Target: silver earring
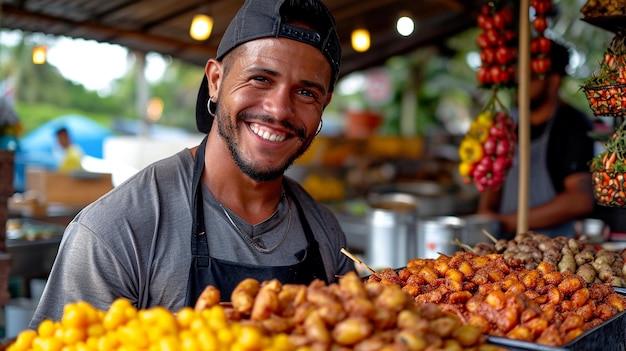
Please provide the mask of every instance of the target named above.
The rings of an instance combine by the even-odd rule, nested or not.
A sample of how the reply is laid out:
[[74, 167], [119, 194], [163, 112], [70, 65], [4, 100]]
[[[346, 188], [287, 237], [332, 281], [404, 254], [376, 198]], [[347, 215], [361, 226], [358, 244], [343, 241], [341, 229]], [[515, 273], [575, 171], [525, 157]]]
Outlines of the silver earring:
[[212, 96], [210, 96], [207, 103], [207, 108], [208, 112], [211, 117], [215, 117], [216, 112], [217, 108], [217, 103], [212, 101]]
[[320, 123], [319, 124], [315, 135], [317, 135], [321, 132], [323, 124], [323, 119], [320, 119]]

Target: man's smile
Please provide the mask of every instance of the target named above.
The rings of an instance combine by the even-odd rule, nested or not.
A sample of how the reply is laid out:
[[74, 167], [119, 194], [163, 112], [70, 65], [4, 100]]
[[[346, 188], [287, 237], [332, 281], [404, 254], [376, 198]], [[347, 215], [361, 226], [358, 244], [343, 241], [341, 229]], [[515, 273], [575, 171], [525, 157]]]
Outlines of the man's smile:
[[285, 133], [281, 133], [256, 123], [250, 123], [249, 125], [251, 130], [256, 134], [262, 138], [269, 141], [281, 142], [285, 140], [287, 136]]

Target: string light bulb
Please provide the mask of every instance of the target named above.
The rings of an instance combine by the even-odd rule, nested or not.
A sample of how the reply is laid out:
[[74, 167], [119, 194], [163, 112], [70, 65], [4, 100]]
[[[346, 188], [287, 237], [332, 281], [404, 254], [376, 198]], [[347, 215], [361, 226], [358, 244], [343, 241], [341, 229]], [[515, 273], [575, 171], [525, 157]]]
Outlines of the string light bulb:
[[351, 43], [354, 50], [358, 52], [363, 52], [367, 51], [370, 47], [371, 42], [370, 41], [370, 34], [368, 30], [364, 28], [358, 28], [352, 31], [351, 38]]
[[396, 25], [396, 29], [399, 34], [406, 37], [412, 34], [415, 28], [415, 24], [412, 18], [407, 14], [402, 14], [397, 20]]
[[149, 102], [147, 108], [147, 119], [152, 122], [156, 122], [159, 121], [162, 115], [163, 110], [164, 106], [164, 103], [162, 99], [158, 97], [153, 97]]
[[43, 45], [38, 45], [33, 48], [32, 55], [32, 62], [35, 64], [39, 64], [37, 65], [44, 64], [46, 61], [47, 47]]
[[210, 37], [213, 27], [214, 21], [212, 17], [205, 14], [200, 13], [195, 15], [194, 16], [190, 28], [189, 32], [191, 37], [196, 40], [201, 41], [208, 39]]

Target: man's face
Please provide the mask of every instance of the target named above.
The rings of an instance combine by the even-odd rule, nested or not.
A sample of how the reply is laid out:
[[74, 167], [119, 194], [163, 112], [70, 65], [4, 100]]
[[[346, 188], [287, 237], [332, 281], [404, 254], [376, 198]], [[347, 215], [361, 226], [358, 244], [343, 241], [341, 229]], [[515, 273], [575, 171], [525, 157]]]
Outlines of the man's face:
[[257, 181], [268, 181], [280, 177], [292, 163], [307, 150], [314, 138], [322, 115], [323, 109], [330, 101], [331, 96], [328, 92], [330, 82], [331, 68], [324, 56], [316, 49], [310, 45], [287, 39], [268, 38], [257, 40], [244, 44], [231, 54], [230, 67], [221, 82], [218, 95], [218, 107], [216, 117], [218, 132], [224, 139], [238, 167], [251, 178]]
[[57, 134], [57, 139], [60, 145], [64, 148], [65, 148], [69, 147], [71, 143], [70, 141], [69, 134], [66, 132], [60, 132], [58, 133]]

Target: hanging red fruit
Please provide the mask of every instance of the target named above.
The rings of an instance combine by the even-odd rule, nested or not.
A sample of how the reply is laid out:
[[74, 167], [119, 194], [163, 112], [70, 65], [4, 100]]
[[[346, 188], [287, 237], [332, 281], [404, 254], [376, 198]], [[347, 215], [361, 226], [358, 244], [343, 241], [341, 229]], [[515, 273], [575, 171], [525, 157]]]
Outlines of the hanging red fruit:
[[541, 78], [547, 73], [548, 73], [551, 65], [550, 60], [550, 51], [551, 41], [545, 36], [545, 32], [549, 27], [549, 22], [548, 18], [552, 13], [553, 7], [552, 0], [531, 0], [531, 6], [534, 11], [534, 17], [532, 20], [531, 24], [534, 34], [531, 43], [531, 76]]
[[476, 37], [476, 42], [480, 50], [481, 66], [477, 74], [477, 81], [480, 86], [486, 88], [493, 88], [513, 86], [515, 83], [515, 64], [517, 60], [517, 51], [516, 34], [512, 11], [500, 1], [494, 1], [484, 5], [481, 9], [481, 13], [477, 17], [477, 25], [483, 31]]

